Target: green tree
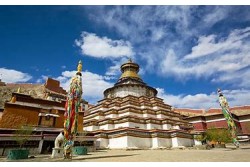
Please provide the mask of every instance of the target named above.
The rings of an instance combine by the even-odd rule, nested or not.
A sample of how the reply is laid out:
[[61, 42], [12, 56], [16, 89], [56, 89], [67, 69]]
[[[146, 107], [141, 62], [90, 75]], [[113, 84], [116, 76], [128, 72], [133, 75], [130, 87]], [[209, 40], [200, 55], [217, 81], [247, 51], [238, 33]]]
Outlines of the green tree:
[[207, 138], [208, 137], [204, 134], [199, 134], [195, 135], [194, 139], [196, 139], [196, 140], [201, 142], [202, 144], [205, 143], [205, 142]]
[[210, 128], [212, 129], [208, 129], [205, 133], [206, 137], [207, 140], [217, 142], [219, 144], [223, 143], [221, 142], [225, 143], [228, 143], [232, 141], [232, 138], [230, 132], [226, 129], [222, 128], [218, 129], [220, 128]]
[[13, 139], [18, 143], [20, 148], [24, 147], [23, 146], [28, 140], [30, 138], [33, 131], [33, 128], [30, 126], [22, 126], [22, 127], [14, 132], [14, 134]]

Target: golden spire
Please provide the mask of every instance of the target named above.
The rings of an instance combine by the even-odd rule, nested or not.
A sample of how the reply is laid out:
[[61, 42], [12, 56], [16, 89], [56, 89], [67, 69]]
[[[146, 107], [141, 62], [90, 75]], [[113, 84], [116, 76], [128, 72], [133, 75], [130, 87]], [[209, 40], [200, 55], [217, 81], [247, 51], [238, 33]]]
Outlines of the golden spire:
[[80, 60], [78, 64], [77, 71], [77, 72], [81, 73], [82, 71], [82, 61]]
[[120, 78], [120, 79], [125, 78], [135, 78], [141, 80], [140, 76], [137, 74], [139, 71], [139, 65], [133, 62], [132, 62], [131, 58], [129, 58], [127, 63], [124, 63], [121, 67], [122, 74]]

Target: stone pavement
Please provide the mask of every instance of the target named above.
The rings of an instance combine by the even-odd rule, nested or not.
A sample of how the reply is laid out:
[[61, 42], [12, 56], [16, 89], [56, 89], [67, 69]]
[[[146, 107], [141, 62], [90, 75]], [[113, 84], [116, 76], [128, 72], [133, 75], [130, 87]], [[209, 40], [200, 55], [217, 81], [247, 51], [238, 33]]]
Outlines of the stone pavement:
[[[52, 159], [50, 155], [33, 155], [36, 157], [23, 160], [19, 160], [15, 162], [66, 162], [64, 161], [71, 162], [250, 162], [250, 147], [246, 147], [238, 149], [228, 148], [216, 148], [209, 150], [182, 149], [176, 149], [168, 150], [164, 149], [160, 150], [100, 150], [96, 152], [91, 152], [86, 155], [77, 156], [73, 156], [72, 160], [65, 160], [62, 158]], [[10, 162], [4, 157], [0, 157], [0, 162]]]

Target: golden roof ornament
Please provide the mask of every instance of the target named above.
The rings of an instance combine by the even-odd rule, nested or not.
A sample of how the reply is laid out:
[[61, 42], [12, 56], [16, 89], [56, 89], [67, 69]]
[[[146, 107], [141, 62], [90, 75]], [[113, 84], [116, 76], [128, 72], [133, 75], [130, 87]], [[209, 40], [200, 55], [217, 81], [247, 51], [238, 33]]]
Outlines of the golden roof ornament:
[[21, 87], [19, 87], [17, 91], [17, 93], [21, 93]]
[[121, 66], [122, 75], [121, 75], [120, 79], [125, 78], [135, 78], [141, 80], [140, 76], [138, 75], [139, 69], [139, 65], [133, 62], [131, 58], [129, 58], [127, 63], [125, 63], [122, 65]]
[[82, 69], [82, 61], [80, 60], [77, 67], [77, 74], [81, 75]]
[[82, 61], [80, 60], [78, 64], [77, 70], [79, 71], [77, 72], [82, 72]]

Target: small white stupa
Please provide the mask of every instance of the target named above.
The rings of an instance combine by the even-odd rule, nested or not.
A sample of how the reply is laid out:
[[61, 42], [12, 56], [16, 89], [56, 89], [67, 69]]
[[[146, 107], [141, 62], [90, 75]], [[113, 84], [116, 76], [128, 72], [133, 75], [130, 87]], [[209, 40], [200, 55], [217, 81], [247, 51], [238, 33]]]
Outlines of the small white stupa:
[[56, 137], [55, 142], [55, 147], [53, 149], [52, 154], [52, 158], [63, 158], [63, 154], [64, 138], [64, 134], [63, 136], [62, 132]]

